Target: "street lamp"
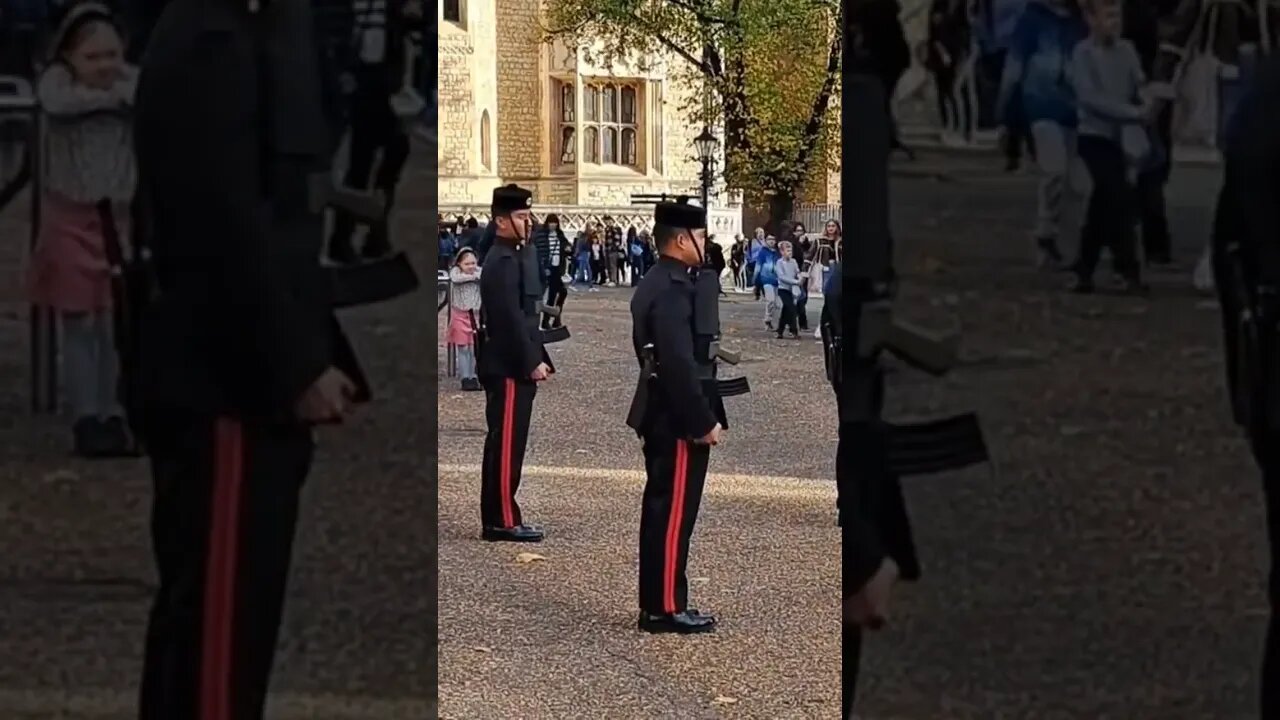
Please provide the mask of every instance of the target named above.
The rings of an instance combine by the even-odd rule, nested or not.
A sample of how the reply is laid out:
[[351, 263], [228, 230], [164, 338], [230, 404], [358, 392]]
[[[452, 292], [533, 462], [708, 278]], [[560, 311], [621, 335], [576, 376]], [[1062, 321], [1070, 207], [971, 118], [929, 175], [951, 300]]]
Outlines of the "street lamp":
[[715, 154], [720, 143], [708, 126], [693, 140], [702, 166], [700, 179], [701, 183], [701, 200], [704, 210], [709, 210], [709, 200], [710, 190], [714, 181], [713, 174], [713, 168], [715, 161]]

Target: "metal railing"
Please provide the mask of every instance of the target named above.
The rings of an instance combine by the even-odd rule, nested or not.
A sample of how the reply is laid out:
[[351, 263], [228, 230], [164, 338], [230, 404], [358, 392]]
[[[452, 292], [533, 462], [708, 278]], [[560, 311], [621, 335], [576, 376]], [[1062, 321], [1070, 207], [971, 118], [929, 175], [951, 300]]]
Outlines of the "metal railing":
[[[41, 114], [31, 83], [23, 78], [12, 76], [0, 76], [0, 123], [24, 124], [26, 131], [26, 143], [21, 167], [17, 175], [6, 184], [0, 197], [0, 211], [17, 198], [24, 186], [29, 189], [30, 219], [28, 254], [34, 250], [40, 231], [43, 141]], [[32, 305], [29, 309], [31, 408], [33, 413], [56, 413], [58, 409], [58, 378], [57, 374], [58, 340], [58, 321], [56, 313], [47, 308]]]

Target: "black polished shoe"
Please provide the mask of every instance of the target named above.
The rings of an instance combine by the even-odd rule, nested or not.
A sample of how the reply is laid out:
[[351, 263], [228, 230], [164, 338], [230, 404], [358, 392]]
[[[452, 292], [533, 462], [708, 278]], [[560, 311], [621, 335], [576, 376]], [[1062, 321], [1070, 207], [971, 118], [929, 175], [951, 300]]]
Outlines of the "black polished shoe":
[[642, 631], [653, 634], [675, 633], [680, 634], [693, 634], [710, 632], [714, 631], [717, 621], [713, 616], [692, 610], [688, 610], [684, 612], [672, 614], [655, 614], [641, 611], [638, 620], [638, 628]]
[[510, 528], [484, 527], [482, 534], [482, 538], [487, 541], [496, 542], [509, 542], [532, 543], [541, 542], [544, 538], [544, 532], [540, 529], [526, 525], [520, 525]]
[[473, 391], [479, 391], [483, 389], [478, 379], [476, 378], [465, 378], [461, 380], [461, 390], [470, 392]]

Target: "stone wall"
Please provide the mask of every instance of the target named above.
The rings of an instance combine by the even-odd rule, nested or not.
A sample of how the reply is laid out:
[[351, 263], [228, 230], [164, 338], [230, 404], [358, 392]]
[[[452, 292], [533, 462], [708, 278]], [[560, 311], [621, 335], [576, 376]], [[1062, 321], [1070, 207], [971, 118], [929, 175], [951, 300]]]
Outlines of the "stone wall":
[[440, 175], [448, 177], [465, 177], [473, 174], [471, 147], [477, 145], [478, 119], [473, 94], [472, 71], [476, 49], [470, 35], [458, 28], [442, 22], [438, 43], [438, 79], [439, 101], [437, 130], [438, 134], [438, 164]]
[[495, 2], [497, 23], [503, 41], [497, 44], [496, 54], [497, 90], [496, 145], [498, 152], [498, 174], [507, 182], [535, 179], [543, 176], [544, 136], [544, 109], [546, 94], [546, 79], [542, 70], [543, 46], [539, 43], [537, 34], [541, 25], [540, 0], [499, 0]]

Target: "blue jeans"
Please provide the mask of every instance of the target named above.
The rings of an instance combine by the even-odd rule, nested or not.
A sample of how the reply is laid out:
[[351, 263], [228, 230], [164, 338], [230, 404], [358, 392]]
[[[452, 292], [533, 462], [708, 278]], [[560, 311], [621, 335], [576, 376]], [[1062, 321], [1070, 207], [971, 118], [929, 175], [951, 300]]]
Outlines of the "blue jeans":
[[474, 346], [468, 345], [455, 346], [458, 376], [463, 380], [470, 379], [475, 379], [477, 375], [476, 361], [474, 353]]
[[575, 283], [580, 283], [589, 287], [593, 285], [592, 258], [590, 252], [580, 252], [577, 256], [577, 269], [575, 275]]

